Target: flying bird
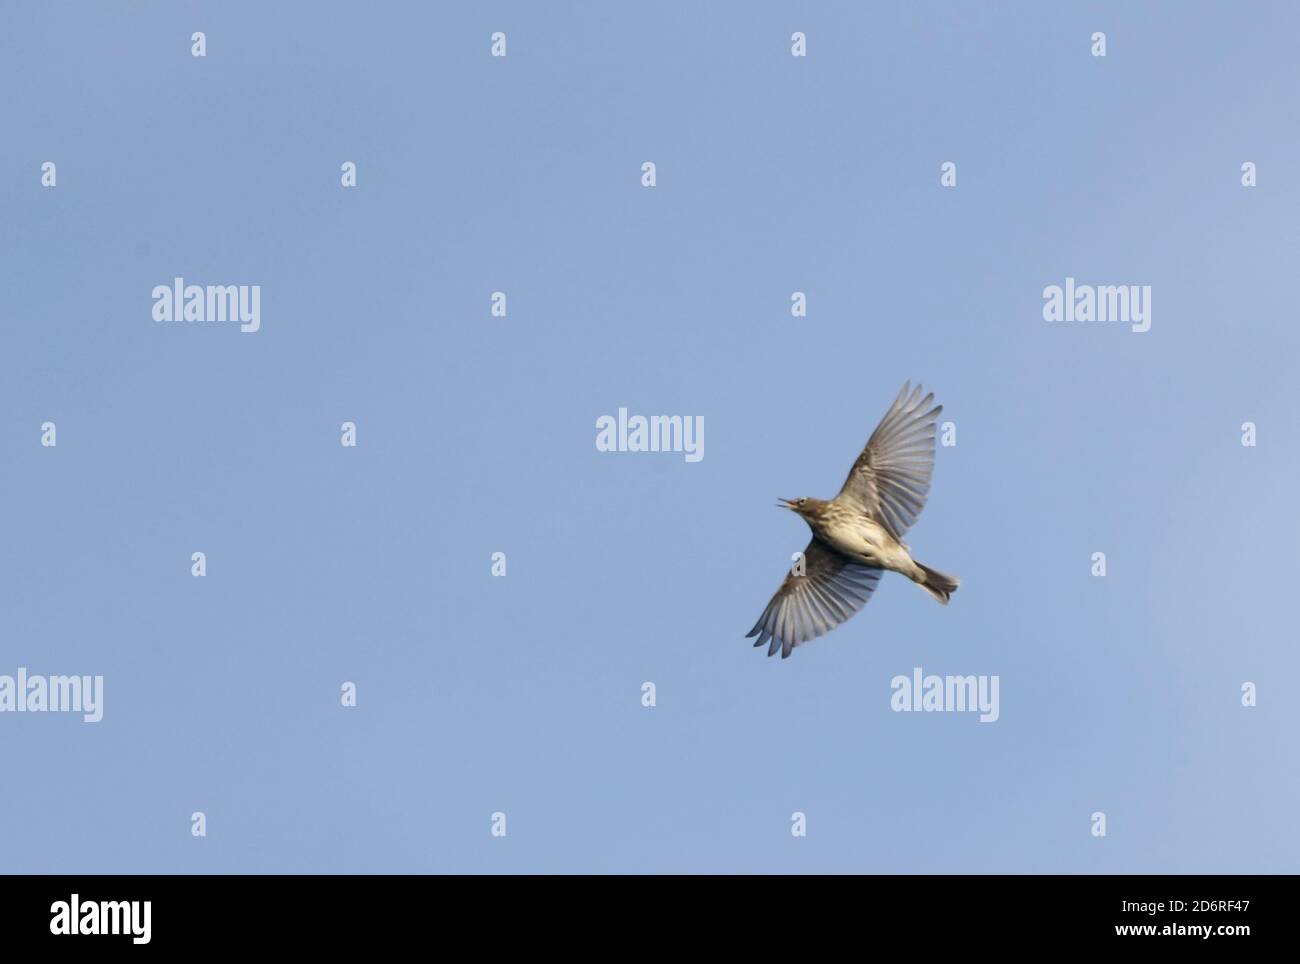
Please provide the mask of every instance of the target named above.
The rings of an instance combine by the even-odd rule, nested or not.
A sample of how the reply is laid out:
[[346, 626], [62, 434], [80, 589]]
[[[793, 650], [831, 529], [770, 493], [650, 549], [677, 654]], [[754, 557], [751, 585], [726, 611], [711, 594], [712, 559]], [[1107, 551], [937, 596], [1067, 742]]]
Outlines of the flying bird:
[[866, 443], [836, 498], [826, 501], [813, 498], [783, 499], [777, 504], [800, 515], [814, 533], [800, 560], [786, 578], [746, 637], [757, 637], [755, 647], [768, 643], [770, 657], [780, 648], [783, 659], [789, 657], [793, 649], [826, 633], [856, 614], [867, 602], [886, 569], [908, 577], [945, 606], [960, 580], [915, 561], [902, 537], [915, 522], [926, 502], [934, 463], [936, 418], [943, 409], [918, 384], [914, 390], [908, 381]]

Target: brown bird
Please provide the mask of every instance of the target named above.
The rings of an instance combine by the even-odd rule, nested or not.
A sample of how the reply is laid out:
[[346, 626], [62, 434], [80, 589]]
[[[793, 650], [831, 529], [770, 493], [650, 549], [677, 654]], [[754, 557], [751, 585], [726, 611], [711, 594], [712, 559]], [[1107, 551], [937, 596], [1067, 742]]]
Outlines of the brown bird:
[[907, 381], [855, 462], [840, 492], [830, 502], [807, 497], [780, 501], [779, 506], [797, 512], [811, 528], [813, 537], [747, 637], [758, 636], [755, 647], [769, 642], [769, 657], [779, 649], [786, 659], [794, 648], [826, 633], [858, 612], [868, 601], [885, 569], [904, 574], [945, 606], [960, 580], [914, 561], [902, 537], [918, 518], [927, 498], [934, 464], [935, 422], [943, 406], [930, 407], [934, 393], [923, 396], [920, 384], [913, 390]]

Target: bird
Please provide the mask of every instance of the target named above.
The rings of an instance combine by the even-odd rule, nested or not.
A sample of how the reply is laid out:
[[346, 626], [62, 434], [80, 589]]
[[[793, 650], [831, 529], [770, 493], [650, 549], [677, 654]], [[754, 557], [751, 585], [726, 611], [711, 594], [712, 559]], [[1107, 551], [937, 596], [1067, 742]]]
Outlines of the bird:
[[885, 569], [905, 575], [945, 606], [960, 584], [958, 579], [916, 561], [902, 538], [916, 521], [928, 498], [934, 461], [936, 419], [943, 409], [918, 383], [914, 389], [907, 380], [855, 461], [839, 493], [831, 501], [812, 498], [780, 499], [777, 505], [801, 516], [812, 531], [812, 538], [746, 638], [757, 637], [754, 647], [769, 644], [768, 657], [780, 650], [783, 660], [797, 647], [823, 635], [855, 615], [869, 601]]

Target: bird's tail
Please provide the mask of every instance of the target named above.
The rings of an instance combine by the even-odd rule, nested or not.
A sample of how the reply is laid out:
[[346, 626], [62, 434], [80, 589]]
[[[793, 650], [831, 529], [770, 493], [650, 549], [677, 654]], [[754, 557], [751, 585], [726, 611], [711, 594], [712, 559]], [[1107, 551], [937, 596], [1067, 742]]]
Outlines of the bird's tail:
[[943, 605], [947, 605], [950, 596], [959, 587], [960, 582], [957, 578], [938, 571], [918, 562], [917, 566], [923, 575], [923, 579], [916, 579], [917, 583]]

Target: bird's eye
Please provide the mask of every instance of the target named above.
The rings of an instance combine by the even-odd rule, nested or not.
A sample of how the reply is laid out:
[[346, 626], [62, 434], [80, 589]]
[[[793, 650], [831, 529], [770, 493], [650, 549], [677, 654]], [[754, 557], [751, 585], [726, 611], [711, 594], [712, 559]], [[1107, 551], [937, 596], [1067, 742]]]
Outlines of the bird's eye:
[[798, 504], [802, 505], [806, 502], [806, 498], [802, 497], [798, 499]]

